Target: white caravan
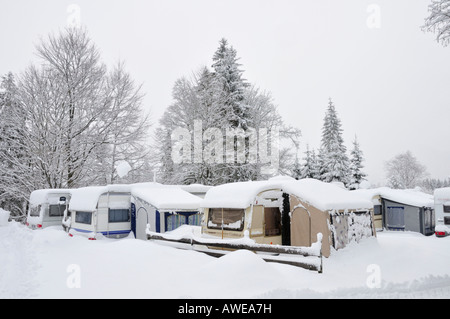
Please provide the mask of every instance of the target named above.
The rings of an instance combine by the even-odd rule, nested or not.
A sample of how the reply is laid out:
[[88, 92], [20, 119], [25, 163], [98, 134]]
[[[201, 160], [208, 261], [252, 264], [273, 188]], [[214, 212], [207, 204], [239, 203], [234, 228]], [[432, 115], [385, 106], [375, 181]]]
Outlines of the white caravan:
[[69, 213], [67, 225], [70, 226], [69, 234], [72, 235], [76, 233], [86, 235], [90, 240], [94, 240], [99, 237], [104, 236], [112, 238], [120, 238], [128, 236], [131, 230], [131, 216], [130, 185], [109, 185], [107, 186], [98, 186], [86, 187], [73, 190], [72, 197], [69, 207]]
[[450, 234], [450, 186], [445, 188], [435, 189], [434, 194], [434, 200], [436, 219], [436, 225], [435, 232], [436, 236], [440, 237], [444, 237]]
[[44, 227], [62, 225], [63, 217], [71, 198], [71, 190], [65, 189], [44, 189], [33, 191], [30, 196], [26, 225], [33, 229], [46, 228]]

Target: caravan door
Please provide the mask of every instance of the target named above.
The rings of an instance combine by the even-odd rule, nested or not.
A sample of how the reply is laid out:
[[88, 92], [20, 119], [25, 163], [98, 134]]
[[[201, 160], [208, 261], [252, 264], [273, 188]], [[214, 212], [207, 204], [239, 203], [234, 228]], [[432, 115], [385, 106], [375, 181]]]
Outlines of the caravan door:
[[143, 207], [141, 207], [137, 210], [136, 215], [136, 231], [135, 235], [136, 239], [147, 240], [147, 236], [146, 232], [147, 224], [149, 223], [148, 218], [147, 210]]

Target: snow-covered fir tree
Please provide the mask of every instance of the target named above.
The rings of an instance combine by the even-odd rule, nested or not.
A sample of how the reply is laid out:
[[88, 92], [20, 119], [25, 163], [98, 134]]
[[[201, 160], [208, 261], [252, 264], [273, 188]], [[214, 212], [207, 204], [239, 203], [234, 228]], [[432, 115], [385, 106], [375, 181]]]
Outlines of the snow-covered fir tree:
[[[249, 133], [261, 130], [267, 130], [269, 136], [275, 129], [279, 129], [280, 137], [294, 141], [300, 137], [300, 130], [285, 127], [270, 94], [248, 83], [242, 78], [243, 72], [238, 61], [236, 50], [228, 44], [227, 39], [222, 39], [213, 57], [212, 70], [204, 66], [190, 78], [183, 77], [176, 81], [172, 92], [173, 102], [162, 116], [156, 135], [155, 147], [158, 151], [158, 156], [160, 168], [159, 181], [166, 183], [177, 184], [200, 183], [210, 185], [216, 185], [231, 182], [264, 179], [262, 167], [266, 165], [259, 155], [254, 161], [254, 154], [249, 152], [250, 144]], [[202, 158], [196, 159], [192, 156], [186, 157], [186, 161], [175, 163], [172, 157], [173, 152], [172, 133], [179, 128], [190, 131], [189, 141], [191, 150], [202, 148]], [[292, 167], [292, 150], [280, 150], [279, 172], [289, 171]], [[203, 140], [193, 139], [194, 121], [201, 122], [202, 126], [197, 134]], [[211, 129], [220, 130], [217, 136], [209, 137]], [[227, 130], [237, 132], [232, 139], [227, 136]], [[243, 157], [237, 155], [244, 144], [245, 153]], [[215, 157], [217, 162], [206, 161], [206, 157]], [[218, 149], [218, 157], [215, 148], [210, 148], [214, 143]], [[220, 145], [215, 144], [221, 138]]]
[[364, 161], [363, 154], [362, 150], [360, 148], [359, 143], [356, 136], [353, 142], [353, 148], [350, 154], [351, 155], [350, 160], [350, 175], [349, 186], [348, 184], [349, 189], [358, 189], [360, 184], [365, 178], [368, 175], [361, 170], [365, 167], [362, 163]]
[[309, 146], [308, 144], [306, 147], [305, 156], [303, 159], [304, 161], [303, 165], [301, 169], [300, 178], [315, 178], [315, 174], [314, 169], [315, 171], [315, 165], [314, 160], [312, 157], [312, 151], [310, 151]]
[[237, 52], [233, 47], [228, 45], [228, 41], [223, 37], [219, 43], [219, 47], [214, 54], [213, 59], [214, 62], [212, 66], [216, 77], [222, 84], [222, 92], [225, 98], [223, 101], [223, 107], [225, 115], [229, 122], [231, 127], [235, 128], [239, 127], [245, 130], [251, 125], [251, 119], [249, 116], [249, 106], [244, 103], [245, 91], [249, 85], [242, 77], [244, 71], [239, 68], [242, 66], [238, 63]]
[[320, 152], [321, 162], [321, 179], [326, 182], [343, 182], [346, 186], [349, 182], [349, 160], [346, 152], [347, 150], [344, 144], [342, 133], [341, 122], [337, 115], [334, 104], [330, 98], [322, 130], [322, 135]]

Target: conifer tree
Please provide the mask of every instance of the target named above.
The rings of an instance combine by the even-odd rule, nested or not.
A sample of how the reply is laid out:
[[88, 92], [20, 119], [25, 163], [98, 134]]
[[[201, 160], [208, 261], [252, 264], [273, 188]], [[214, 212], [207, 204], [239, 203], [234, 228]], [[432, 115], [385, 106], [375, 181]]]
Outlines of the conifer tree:
[[361, 163], [364, 161], [363, 154], [361, 150], [356, 136], [353, 142], [353, 148], [351, 152], [350, 165], [350, 174], [349, 189], [358, 189], [360, 184], [365, 178], [367, 176], [362, 170], [365, 166]]
[[300, 178], [314, 178], [314, 167], [315, 163], [313, 162], [312, 153], [309, 148], [309, 146], [308, 144], [306, 150], [305, 155], [304, 159], [303, 157], [304, 162], [303, 166], [301, 170]]
[[323, 162], [321, 165], [321, 179], [326, 182], [341, 182], [347, 185], [349, 181], [349, 161], [343, 139], [342, 134], [341, 122], [337, 115], [334, 104], [330, 98], [322, 130], [322, 135], [320, 155]]
[[215, 72], [213, 72], [222, 84], [222, 92], [225, 98], [223, 102], [224, 113], [226, 113], [226, 117], [233, 128], [242, 128], [245, 130], [250, 126], [251, 126], [248, 107], [244, 102], [245, 94], [245, 89], [250, 86], [242, 77], [243, 72], [240, 68], [241, 65], [238, 63], [237, 52], [232, 46], [229, 46], [227, 41], [224, 37], [220, 42], [219, 47], [212, 58], [214, 62], [212, 66]]

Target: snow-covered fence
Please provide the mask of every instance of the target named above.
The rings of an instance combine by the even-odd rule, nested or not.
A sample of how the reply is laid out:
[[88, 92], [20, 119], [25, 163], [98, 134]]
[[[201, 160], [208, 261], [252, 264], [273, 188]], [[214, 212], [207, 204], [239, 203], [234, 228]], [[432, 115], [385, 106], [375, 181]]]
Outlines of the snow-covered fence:
[[147, 231], [147, 239], [161, 241], [190, 245], [188, 246], [176, 246], [177, 248], [186, 249], [191, 249], [197, 251], [216, 257], [220, 257], [234, 250], [248, 250], [257, 253], [263, 253], [262, 259], [268, 262], [274, 262], [291, 265], [322, 273], [323, 269], [321, 246], [322, 246], [322, 235], [320, 232], [317, 237], [317, 242], [310, 247], [284, 246], [278, 245], [258, 244], [247, 237], [239, 239], [233, 239], [229, 240], [205, 238], [201, 238], [190, 235], [186, 235], [179, 237]]

